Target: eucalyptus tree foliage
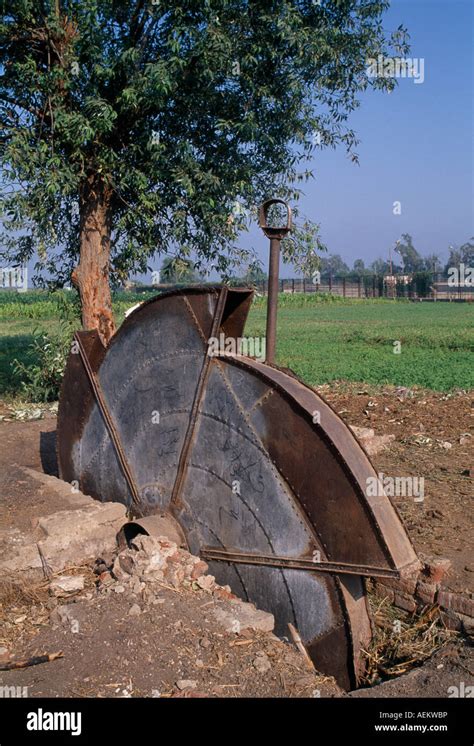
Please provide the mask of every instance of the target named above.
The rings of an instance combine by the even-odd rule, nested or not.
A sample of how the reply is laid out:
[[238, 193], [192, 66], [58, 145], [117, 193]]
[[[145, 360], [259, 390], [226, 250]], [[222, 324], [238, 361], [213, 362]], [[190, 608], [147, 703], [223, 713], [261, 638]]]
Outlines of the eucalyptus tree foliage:
[[[279, 196], [297, 202], [303, 181], [311, 176], [306, 162], [316, 148], [344, 146], [355, 161], [356, 134], [348, 126], [348, 114], [358, 106], [358, 95], [368, 87], [390, 90], [394, 85], [392, 78], [369, 78], [366, 73], [367, 59], [407, 50], [407, 37], [402, 27], [388, 38], [381, 23], [389, 2], [379, 0], [101, 0], [4, 0], [0, 31], [0, 126], [2, 183], [3, 255], [10, 261], [23, 261], [38, 254], [38, 272], [60, 284], [72, 280], [80, 290], [84, 328], [97, 328], [105, 342], [114, 331], [110, 295], [110, 282], [126, 278], [131, 272], [145, 271], [153, 254], [167, 252], [183, 260], [193, 256], [198, 271], [212, 264], [224, 278], [236, 264], [249, 258], [238, 246], [238, 236], [264, 197]], [[299, 263], [313, 262], [318, 230], [306, 222], [286, 245], [286, 258]]]

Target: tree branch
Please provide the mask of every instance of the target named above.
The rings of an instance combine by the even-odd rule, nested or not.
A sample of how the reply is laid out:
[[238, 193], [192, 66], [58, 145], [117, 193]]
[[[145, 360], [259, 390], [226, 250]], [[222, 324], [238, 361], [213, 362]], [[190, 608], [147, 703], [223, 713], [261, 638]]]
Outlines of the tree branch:
[[13, 99], [6, 95], [0, 92], [0, 101], [4, 101], [14, 106], [19, 107], [28, 112], [39, 118], [41, 115], [41, 110], [26, 103]]

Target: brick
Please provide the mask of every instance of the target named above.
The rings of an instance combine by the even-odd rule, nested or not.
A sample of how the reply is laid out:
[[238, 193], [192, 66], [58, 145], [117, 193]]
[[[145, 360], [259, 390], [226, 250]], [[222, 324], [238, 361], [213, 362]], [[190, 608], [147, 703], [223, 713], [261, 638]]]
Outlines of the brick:
[[404, 594], [411, 595], [415, 593], [417, 582], [418, 575], [397, 579], [388, 578], [384, 578], [383, 585], [392, 588], [396, 592], [400, 592]]
[[426, 574], [431, 583], [441, 583], [442, 581], [449, 572], [451, 570], [452, 564], [449, 559], [439, 558], [430, 558], [425, 561], [424, 574]]
[[416, 604], [414, 598], [403, 594], [395, 592], [394, 599], [394, 603], [397, 607], [409, 612], [414, 612], [416, 609]]
[[462, 628], [462, 624], [461, 620], [457, 614], [448, 611], [440, 610], [440, 617], [442, 622], [447, 629], [455, 631], [460, 631]]
[[437, 590], [437, 585], [435, 584], [427, 583], [422, 581], [418, 581], [416, 589], [416, 598], [420, 600], [423, 604], [427, 604], [432, 605], [435, 601]]
[[208, 569], [208, 565], [204, 561], [200, 560], [195, 563], [192, 571], [190, 576], [192, 580], [195, 580], [206, 573]]
[[474, 617], [474, 600], [463, 595], [440, 590], [438, 593], [437, 602], [443, 608], [469, 616]]
[[387, 598], [391, 604], [394, 600], [394, 590], [391, 588], [389, 588], [383, 584], [377, 582], [374, 585], [374, 590], [376, 595], [380, 598]]

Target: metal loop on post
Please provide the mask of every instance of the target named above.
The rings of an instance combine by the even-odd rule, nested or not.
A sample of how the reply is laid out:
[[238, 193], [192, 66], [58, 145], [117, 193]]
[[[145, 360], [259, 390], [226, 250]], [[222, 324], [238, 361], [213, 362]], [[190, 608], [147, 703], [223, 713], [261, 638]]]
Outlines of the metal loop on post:
[[[277, 238], [281, 240], [283, 238], [288, 234], [292, 226], [292, 212], [290, 206], [284, 200], [277, 198], [273, 198], [265, 201], [259, 208], [259, 226], [268, 238]], [[268, 214], [270, 207], [275, 204], [281, 204], [286, 208], [287, 216], [286, 225], [279, 227], [272, 227], [267, 224]]]

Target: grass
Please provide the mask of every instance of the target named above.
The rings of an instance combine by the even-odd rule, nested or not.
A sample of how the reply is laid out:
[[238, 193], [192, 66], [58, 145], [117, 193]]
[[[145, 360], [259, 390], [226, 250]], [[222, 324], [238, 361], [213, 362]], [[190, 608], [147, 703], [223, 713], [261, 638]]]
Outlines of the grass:
[[[474, 305], [450, 303], [417, 303], [379, 299], [366, 301], [352, 300], [325, 302], [308, 300], [315, 296], [295, 296], [283, 298], [279, 306], [277, 332], [277, 361], [281, 366], [292, 368], [307, 384], [316, 385], [336, 380], [345, 380], [380, 385], [418, 386], [443, 391], [459, 388], [474, 389]], [[246, 335], [261, 336], [265, 334], [265, 311], [263, 300], [259, 299], [252, 309], [246, 328]], [[400, 354], [394, 354], [394, 344], [400, 342]]]
[[[293, 369], [310, 386], [337, 380], [344, 380], [379, 385], [419, 386], [441, 391], [474, 388], [474, 303], [413, 303], [404, 301], [344, 299], [312, 294], [281, 294], [279, 300], [277, 350], [277, 364]], [[0, 292], [0, 396], [9, 397], [18, 394], [19, 382], [13, 373], [11, 364], [15, 358], [26, 363], [29, 359], [27, 354], [35, 328], [53, 332], [58, 329], [61, 309], [68, 294], [52, 296], [40, 290], [22, 294]], [[255, 298], [244, 333], [249, 336], [265, 336], [265, 298]], [[114, 311], [117, 323], [121, 323], [125, 310], [146, 297], [129, 293], [114, 297]], [[401, 354], [394, 354], [394, 344], [398, 340], [401, 344]]]

